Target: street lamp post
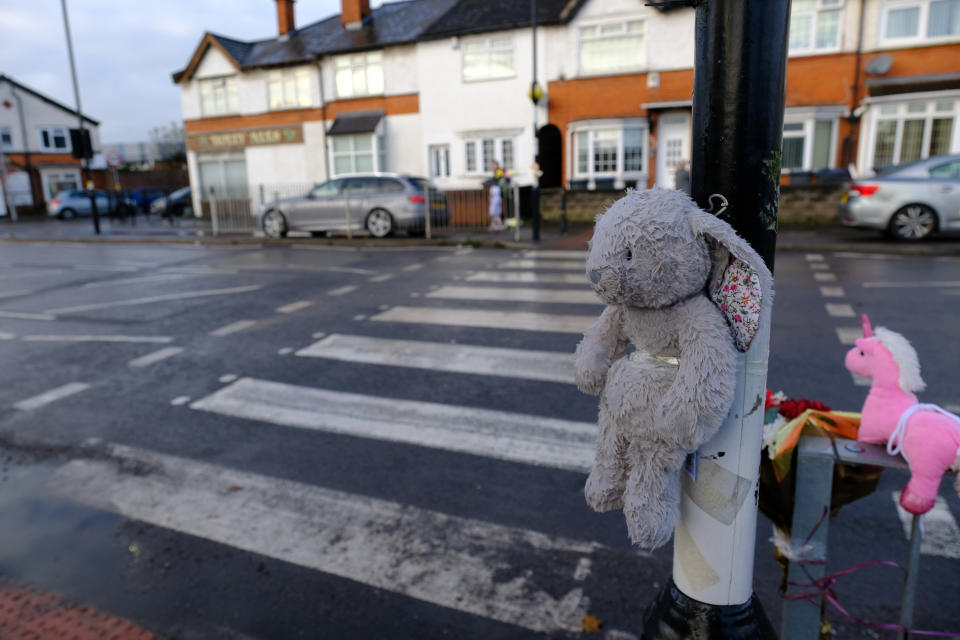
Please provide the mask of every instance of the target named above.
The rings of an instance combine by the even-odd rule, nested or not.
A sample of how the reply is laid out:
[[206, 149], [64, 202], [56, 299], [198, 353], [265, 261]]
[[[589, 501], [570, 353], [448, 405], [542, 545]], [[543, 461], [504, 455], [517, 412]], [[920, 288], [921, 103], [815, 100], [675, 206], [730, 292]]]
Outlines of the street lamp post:
[[539, 148], [538, 125], [538, 103], [543, 94], [537, 80], [537, 0], [531, 0], [532, 50], [532, 80], [529, 93], [533, 106], [533, 162], [531, 166], [532, 179], [531, 197], [532, 239], [535, 243], [540, 241], [539, 181]]

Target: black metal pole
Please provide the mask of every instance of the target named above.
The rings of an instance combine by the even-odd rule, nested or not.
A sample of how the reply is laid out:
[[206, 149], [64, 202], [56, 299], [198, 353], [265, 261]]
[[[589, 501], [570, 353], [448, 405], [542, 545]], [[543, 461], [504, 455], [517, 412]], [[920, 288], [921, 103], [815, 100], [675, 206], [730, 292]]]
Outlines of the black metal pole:
[[[715, 212], [747, 240], [773, 270], [776, 242], [790, 0], [701, 0], [696, 4], [694, 97], [692, 125], [692, 197], [707, 211]], [[680, 590], [672, 579], [644, 614], [643, 640], [670, 640], [688, 638], [707, 640], [773, 640], [777, 637], [754, 592], [740, 597], [746, 601], [703, 602]], [[742, 584], [744, 576], [736, 576]]]
[[533, 179], [531, 193], [532, 240], [538, 243], [540, 239], [539, 178], [539, 144], [537, 111], [539, 98], [535, 95], [537, 87], [537, 4], [536, 0], [531, 0], [532, 46], [532, 57], [533, 61], [531, 91], [534, 110], [533, 126], [534, 162], [531, 168]]

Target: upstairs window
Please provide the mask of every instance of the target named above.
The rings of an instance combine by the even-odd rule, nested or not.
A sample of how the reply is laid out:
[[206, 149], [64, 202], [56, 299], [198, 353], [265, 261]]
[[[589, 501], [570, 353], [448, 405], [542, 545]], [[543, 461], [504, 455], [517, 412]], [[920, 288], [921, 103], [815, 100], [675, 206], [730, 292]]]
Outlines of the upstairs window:
[[645, 64], [645, 26], [642, 20], [612, 23], [582, 27], [580, 31], [580, 42], [579, 59], [580, 73], [588, 75], [634, 71], [641, 69]]
[[887, 2], [882, 8], [880, 34], [881, 41], [893, 43], [927, 39], [952, 38], [960, 37], [960, 0], [904, 0]]
[[70, 150], [70, 142], [69, 133], [66, 128], [56, 127], [44, 127], [39, 129], [41, 146], [44, 150], [61, 151], [65, 152]]
[[309, 73], [307, 69], [295, 69], [273, 70], [268, 73], [269, 97], [269, 102], [271, 110], [312, 106], [311, 86]]
[[237, 93], [237, 80], [235, 76], [203, 79], [199, 80], [201, 103], [201, 112], [203, 116], [214, 116], [235, 113], [239, 112], [239, 103]]
[[7, 149], [12, 148], [12, 138], [11, 129], [8, 127], [0, 127], [0, 148]]
[[384, 78], [382, 62], [382, 54], [379, 50], [372, 52], [340, 56], [335, 59], [335, 66], [337, 97], [344, 98], [369, 95], [379, 95], [384, 93]]
[[791, 11], [789, 43], [789, 49], [790, 53], [797, 52], [831, 50], [839, 47], [839, 41], [842, 0], [793, 0]]
[[473, 81], [495, 79], [511, 77], [516, 74], [514, 60], [514, 49], [513, 38], [509, 36], [495, 36], [486, 38], [466, 40], [463, 45], [463, 81]]

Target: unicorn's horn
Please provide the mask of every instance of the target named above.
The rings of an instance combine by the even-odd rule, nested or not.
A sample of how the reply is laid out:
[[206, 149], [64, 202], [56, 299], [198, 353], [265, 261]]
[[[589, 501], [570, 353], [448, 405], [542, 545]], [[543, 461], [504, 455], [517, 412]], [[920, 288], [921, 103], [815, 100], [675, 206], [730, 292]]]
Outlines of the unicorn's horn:
[[868, 338], [873, 337], [874, 334], [868, 317], [866, 314], [862, 314], [861, 319], [862, 326], [864, 338]]

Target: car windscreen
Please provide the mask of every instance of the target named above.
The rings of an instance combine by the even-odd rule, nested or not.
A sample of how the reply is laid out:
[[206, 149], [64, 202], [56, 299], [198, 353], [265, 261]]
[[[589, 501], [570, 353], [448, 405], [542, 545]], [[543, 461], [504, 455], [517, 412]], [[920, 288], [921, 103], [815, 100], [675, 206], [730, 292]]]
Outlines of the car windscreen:
[[190, 193], [190, 187], [185, 187], [175, 191], [170, 194], [169, 198], [173, 200], [173, 199], [177, 199], [185, 197]]

